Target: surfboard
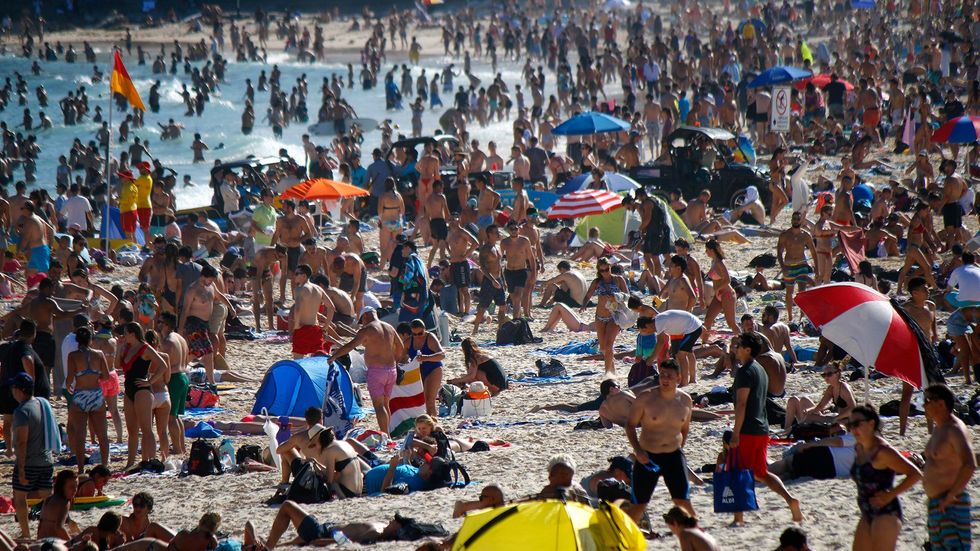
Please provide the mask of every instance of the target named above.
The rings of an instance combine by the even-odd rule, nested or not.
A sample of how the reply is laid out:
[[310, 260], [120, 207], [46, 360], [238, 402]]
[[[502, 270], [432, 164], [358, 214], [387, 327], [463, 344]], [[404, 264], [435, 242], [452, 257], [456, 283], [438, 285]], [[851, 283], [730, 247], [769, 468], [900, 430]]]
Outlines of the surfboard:
[[[344, 120], [346, 128], [351, 128], [353, 124], [358, 124], [364, 134], [378, 129], [379, 122], [375, 119], [367, 118], [348, 118]], [[332, 120], [314, 124], [308, 127], [309, 133], [319, 136], [331, 136], [335, 135], [334, 124]]]
[[[97, 508], [104, 508], [116, 506], [125, 504], [125, 500], [111, 496], [90, 496], [88, 497], [76, 497], [73, 502], [72, 510], [81, 511]], [[39, 498], [27, 499], [27, 504], [30, 508], [38, 505], [44, 500]]]

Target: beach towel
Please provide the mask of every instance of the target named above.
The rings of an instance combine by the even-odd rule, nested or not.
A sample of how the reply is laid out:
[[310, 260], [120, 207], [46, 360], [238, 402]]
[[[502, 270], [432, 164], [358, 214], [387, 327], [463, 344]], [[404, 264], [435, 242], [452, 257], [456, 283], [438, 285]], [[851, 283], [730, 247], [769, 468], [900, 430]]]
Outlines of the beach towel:
[[390, 401], [391, 416], [389, 426], [389, 431], [392, 437], [396, 438], [403, 435], [414, 427], [414, 421], [417, 416], [425, 413], [425, 401], [420, 369], [418, 360], [414, 360], [400, 366], [404, 373], [400, 382], [393, 389]]
[[858, 264], [866, 259], [865, 254], [865, 236], [863, 230], [859, 230], [843, 231], [839, 231], [839, 241], [844, 251], [844, 255], [850, 268], [852, 275], [858, 272]]
[[586, 417], [543, 419], [537, 419], [529, 420], [525, 419], [519, 420], [514, 419], [510, 420], [498, 419], [493, 420], [479, 419], [468, 419], [460, 423], [458, 428], [462, 429], [477, 428], [507, 428], [532, 425], [542, 426], [560, 424], [575, 424], [590, 419], [587, 415]]
[[584, 371], [565, 376], [543, 377], [529, 371], [510, 378], [510, 381], [525, 385], [539, 385], [558, 384], [578, 382], [572, 378], [584, 377], [598, 374], [598, 372], [590, 370]]
[[215, 407], [209, 407], [207, 408], [187, 408], [181, 417], [199, 418], [202, 417], [210, 417], [224, 412], [225, 408]]
[[60, 430], [50, 404], [47, 399], [38, 397], [41, 406], [44, 425], [45, 427], [45, 450], [57, 454], [61, 453], [62, 443]]
[[806, 172], [809, 168], [809, 162], [804, 159], [792, 175], [790, 179], [791, 189], [792, 208], [794, 213], [804, 213], [807, 206], [810, 194], [810, 189], [809, 185], [803, 178]]
[[327, 380], [325, 386], [324, 399], [322, 409], [324, 427], [332, 427], [337, 438], [342, 440], [353, 426], [353, 420], [347, 412], [351, 409], [344, 406], [346, 401], [341, 382], [340, 375], [342, 371], [342, 369], [331, 369], [327, 371]]
[[571, 341], [563, 345], [552, 347], [537, 348], [537, 351], [542, 352], [550, 356], [559, 355], [577, 355], [598, 354], [599, 351], [597, 338], [589, 341]]

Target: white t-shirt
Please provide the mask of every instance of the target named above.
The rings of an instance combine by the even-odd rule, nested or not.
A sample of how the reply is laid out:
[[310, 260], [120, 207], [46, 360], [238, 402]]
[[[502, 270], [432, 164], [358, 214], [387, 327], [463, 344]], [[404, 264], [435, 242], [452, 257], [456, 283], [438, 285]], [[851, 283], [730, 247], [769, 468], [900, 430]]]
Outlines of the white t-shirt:
[[693, 332], [702, 325], [701, 321], [695, 316], [687, 311], [679, 310], [668, 310], [658, 314], [655, 318], [656, 332], [659, 334], [665, 333], [669, 335], [686, 335]]
[[850, 472], [855, 460], [855, 445], [856, 441], [854, 437], [849, 431], [840, 436], [843, 443], [843, 447], [829, 447], [833, 460], [835, 472], [837, 478], [846, 478], [850, 476]]
[[951, 274], [948, 281], [948, 286], [958, 288], [957, 300], [961, 302], [980, 302], [980, 266], [972, 264], [956, 268]]
[[71, 331], [63, 340], [60, 348], [61, 352], [63, 376], [63, 380], [66, 380], [67, 376], [68, 362], [68, 355], [72, 352], [78, 350], [78, 345], [75, 333]]
[[83, 230], [87, 230], [87, 214], [93, 211], [89, 202], [85, 197], [77, 195], [67, 199], [64, 203], [61, 209], [61, 213], [65, 218], [66, 225], [69, 227], [74, 224], [78, 224]]

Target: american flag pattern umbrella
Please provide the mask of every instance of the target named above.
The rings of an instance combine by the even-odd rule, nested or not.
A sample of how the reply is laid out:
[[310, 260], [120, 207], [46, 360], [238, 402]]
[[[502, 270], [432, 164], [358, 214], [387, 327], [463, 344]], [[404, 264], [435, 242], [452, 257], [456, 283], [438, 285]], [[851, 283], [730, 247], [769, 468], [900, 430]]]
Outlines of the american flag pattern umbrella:
[[604, 190], [581, 190], [564, 195], [553, 204], [548, 215], [549, 218], [573, 218], [606, 213], [622, 206], [622, 197], [612, 192]]
[[881, 373], [904, 380], [918, 389], [942, 376], [934, 374], [934, 352], [926, 347], [921, 330], [907, 314], [887, 297], [867, 286], [855, 283], [846, 282], [826, 285], [798, 293], [794, 300], [823, 336], [841, 348], [866, 367], [873, 367]]

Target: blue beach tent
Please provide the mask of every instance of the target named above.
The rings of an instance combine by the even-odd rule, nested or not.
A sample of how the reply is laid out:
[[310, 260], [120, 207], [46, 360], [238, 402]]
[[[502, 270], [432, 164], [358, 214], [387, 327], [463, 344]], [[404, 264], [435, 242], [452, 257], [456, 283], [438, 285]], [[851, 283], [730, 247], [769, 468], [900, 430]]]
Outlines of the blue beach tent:
[[253, 415], [261, 414], [264, 407], [271, 415], [280, 416], [304, 417], [305, 410], [312, 406], [324, 408], [325, 425], [330, 426], [327, 421], [332, 417], [336, 420], [350, 421], [363, 414], [355, 399], [353, 385], [349, 375], [343, 367], [335, 362], [330, 364], [325, 357], [311, 357], [294, 360], [290, 359], [277, 362], [268, 370], [258, 391], [252, 411]]

